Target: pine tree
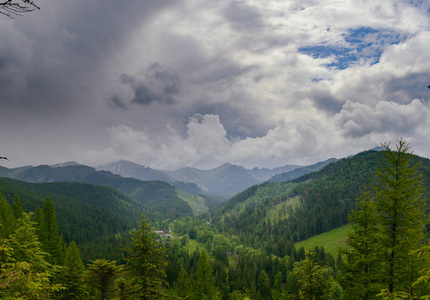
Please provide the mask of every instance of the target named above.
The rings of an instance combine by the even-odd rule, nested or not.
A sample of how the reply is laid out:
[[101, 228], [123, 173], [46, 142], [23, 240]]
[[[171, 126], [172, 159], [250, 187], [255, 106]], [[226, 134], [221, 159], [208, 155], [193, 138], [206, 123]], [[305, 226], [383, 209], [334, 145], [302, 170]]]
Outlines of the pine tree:
[[385, 151], [383, 151], [384, 159], [376, 173], [376, 177], [372, 182], [373, 190], [363, 192], [357, 203], [357, 210], [353, 211], [350, 216], [353, 231], [349, 234], [346, 247], [340, 249], [346, 259], [343, 269], [345, 287], [351, 298], [358, 293], [363, 296], [358, 299], [373, 299], [384, 286], [386, 291], [382, 295], [407, 294], [414, 295], [412, 284], [418, 275], [419, 265], [423, 263], [423, 259], [409, 255], [412, 251], [419, 248], [424, 238], [424, 229], [428, 219], [425, 214], [426, 202], [423, 196], [424, 189], [421, 175], [418, 171], [419, 163], [413, 165], [413, 157], [406, 142], [401, 139], [396, 146], [396, 151], [391, 150], [389, 144], [383, 144]]
[[151, 234], [151, 228], [147, 220], [143, 214], [139, 227], [139, 231], [135, 232], [132, 241], [132, 245], [128, 251], [129, 255], [126, 259], [128, 265], [127, 267], [134, 281], [139, 287], [136, 293], [136, 299], [158, 299], [163, 296], [162, 287], [163, 280], [165, 276], [164, 267], [166, 264], [164, 250], [161, 244], [157, 242]]
[[268, 276], [264, 269], [262, 270], [259, 275], [258, 277], [257, 284], [257, 288], [263, 299], [271, 299], [270, 281]]
[[424, 230], [427, 220], [425, 214], [426, 202], [423, 196], [424, 190], [422, 176], [418, 171], [419, 163], [412, 165], [413, 158], [408, 144], [401, 139], [396, 146], [396, 151], [391, 150], [389, 144], [384, 144], [384, 152], [385, 159], [377, 173], [377, 177], [374, 184], [377, 210], [379, 214], [379, 218], [381, 234], [380, 242], [385, 254], [383, 258], [386, 262], [382, 273], [389, 292], [409, 290], [416, 275], [410, 268], [413, 264], [411, 260], [410, 252], [419, 248], [424, 236]]
[[197, 265], [196, 280], [194, 287], [194, 299], [218, 299], [219, 295], [217, 290], [215, 286], [215, 280], [213, 274], [213, 270], [210, 264], [209, 260], [205, 251], [203, 250], [201, 254]]
[[84, 281], [84, 275], [85, 267], [81, 258], [80, 252], [75, 243], [72, 241], [66, 251], [65, 259], [65, 263], [64, 267], [59, 268], [58, 280], [62, 285], [65, 288], [57, 293], [57, 298], [63, 300], [83, 299], [87, 299], [86, 287]]
[[86, 273], [86, 280], [90, 286], [97, 290], [99, 295], [99, 299], [103, 300], [108, 299], [114, 294], [114, 280], [122, 273], [123, 269], [121, 266], [117, 266], [115, 261], [110, 261], [103, 259], [98, 259], [91, 262]]
[[13, 212], [6, 199], [1, 192], [1, 188], [0, 191], [0, 237], [8, 238], [11, 233], [13, 232], [15, 219], [13, 215]]
[[43, 242], [44, 238], [43, 228], [44, 228], [43, 212], [39, 205], [37, 206], [35, 211], [33, 215], [33, 219], [35, 222], [35, 226], [37, 230], [38, 237], [41, 242]]
[[382, 254], [380, 244], [379, 217], [376, 211], [376, 203], [367, 190], [365, 189], [357, 199], [356, 208], [349, 216], [349, 220], [353, 229], [348, 234], [345, 246], [340, 247], [339, 252], [344, 258], [344, 263], [341, 267], [343, 276], [341, 280], [350, 299], [372, 299], [383, 287], [380, 281], [381, 261], [378, 257]]
[[307, 299], [311, 300], [316, 299], [322, 294], [323, 286], [323, 277], [322, 279], [323, 268], [315, 262], [315, 253], [312, 251], [307, 252], [305, 260], [297, 265], [294, 269], [294, 273], [298, 276], [300, 285], [299, 294], [300, 299]]
[[23, 213], [23, 217], [17, 220], [16, 225], [17, 227], [14, 233], [10, 235], [11, 245], [14, 251], [14, 258], [16, 262], [25, 262], [30, 263], [33, 267], [39, 271], [45, 271], [49, 268], [49, 264], [46, 260], [47, 254], [41, 248], [41, 243], [38, 238], [36, 233], [36, 229], [34, 226], [35, 223], [30, 219], [31, 214]]
[[181, 268], [176, 285], [176, 291], [178, 296], [184, 298], [188, 296], [192, 293], [193, 285], [192, 287], [192, 282], [189, 276], [186, 271], [182, 266]]
[[21, 218], [22, 216], [23, 211], [23, 207], [19, 197], [17, 196], [19, 195], [15, 195], [13, 201], [12, 205], [12, 209], [15, 219]]
[[44, 203], [43, 210], [43, 220], [41, 233], [43, 246], [45, 251], [50, 254], [48, 261], [52, 264], [60, 264], [61, 260], [61, 254], [60, 239], [58, 233], [58, 228], [55, 213], [54, 206], [50, 197], [47, 197]]
[[0, 280], [2, 299], [46, 299], [53, 292], [58, 291], [62, 286], [50, 283], [51, 273], [51, 266], [45, 259], [46, 253], [42, 251], [40, 242], [36, 234], [36, 230], [30, 214], [23, 213], [22, 217], [16, 221], [16, 229], [14, 233], [10, 235], [10, 245], [1, 249], [6, 252], [4, 267], [1, 271]]

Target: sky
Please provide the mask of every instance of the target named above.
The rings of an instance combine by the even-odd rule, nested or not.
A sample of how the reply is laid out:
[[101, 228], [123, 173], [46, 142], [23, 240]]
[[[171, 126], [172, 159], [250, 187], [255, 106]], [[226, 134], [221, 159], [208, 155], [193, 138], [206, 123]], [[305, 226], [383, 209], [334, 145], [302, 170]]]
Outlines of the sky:
[[309, 165], [332, 157], [342, 158], [374, 147], [386, 142], [394, 146], [400, 138], [406, 139], [415, 154], [430, 158], [430, 39], [430, 1], [410, 0], [264, 0], [196, 0], [62, 1], [34, 0], [41, 9], [12, 19], [0, 14], [0, 156], [7, 156], [9, 161], [1, 160], [0, 165], [8, 168], [75, 161], [92, 167], [120, 160], [126, 160], [157, 169], [175, 169], [187, 166], [208, 169], [229, 162], [247, 167], [272, 168], [285, 165]]

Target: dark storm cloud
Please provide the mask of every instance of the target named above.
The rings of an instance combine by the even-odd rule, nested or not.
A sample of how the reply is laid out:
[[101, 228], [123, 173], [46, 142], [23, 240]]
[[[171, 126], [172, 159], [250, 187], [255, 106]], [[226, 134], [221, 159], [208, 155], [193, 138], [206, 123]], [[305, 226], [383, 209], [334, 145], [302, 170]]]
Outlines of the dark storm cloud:
[[121, 82], [130, 86], [133, 91], [133, 97], [131, 100], [132, 103], [143, 105], [148, 105], [155, 101], [164, 104], [173, 104], [175, 101], [174, 96], [178, 94], [180, 89], [180, 80], [176, 73], [172, 70], [168, 70], [157, 63], [151, 65], [147, 68], [143, 79], [137, 78], [136, 76], [132, 76], [125, 74], [121, 75]]
[[259, 28], [263, 26], [262, 16], [258, 9], [246, 4], [241, 1], [235, 1], [228, 6], [223, 10], [223, 14], [226, 19], [231, 25], [234, 29], [242, 31], [243, 30], [247, 31]]
[[155, 12], [171, 5], [171, 1], [150, 0], [146, 1], [135, 1], [130, 5], [114, 1], [103, 2], [99, 1], [75, 1], [64, 4], [54, 3], [42, 0], [38, 4], [42, 9], [15, 21], [13, 30], [3, 30], [0, 34], [2, 45], [0, 49], [0, 81], [8, 83], [0, 85], [0, 94], [9, 96], [0, 98], [0, 104], [7, 102], [9, 108], [20, 109], [19, 105], [23, 105], [21, 111], [32, 110], [32, 113], [55, 112], [64, 113], [68, 108], [81, 101], [88, 101], [88, 91], [96, 88], [104, 79], [103, 71], [106, 64], [117, 50], [134, 26], [152, 18]]
[[387, 82], [386, 87], [387, 98], [393, 101], [403, 103], [407, 103], [414, 99], [429, 99], [429, 90], [427, 87], [430, 83], [429, 79], [430, 77], [430, 73], [414, 73], [401, 78], [396, 78]]

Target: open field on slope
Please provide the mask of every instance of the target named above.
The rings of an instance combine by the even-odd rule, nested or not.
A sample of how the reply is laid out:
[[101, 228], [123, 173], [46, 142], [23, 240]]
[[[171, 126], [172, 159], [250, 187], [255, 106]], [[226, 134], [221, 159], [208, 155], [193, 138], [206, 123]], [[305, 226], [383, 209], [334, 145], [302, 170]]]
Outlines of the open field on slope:
[[194, 216], [198, 216], [208, 211], [208, 207], [205, 203], [205, 199], [199, 196], [190, 194], [179, 190], [177, 190], [177, 196], [187, 202], [188, 204], [191, 208], [193, 212]]
[[315, 236], [303, 241], [296, 244], [296, 250], [303, 246], [305, 250], [311, 250], [315, 248], [315, 246], [321, 247], [322, 246], [324, 247], [326, 252], [329, 252], [336, 257], [337, 253], [338, 245], [345, 243], [346, 239], [347, 232], [351, 229], [351, 225], [348, 224], [343, 226], [322, 234]]

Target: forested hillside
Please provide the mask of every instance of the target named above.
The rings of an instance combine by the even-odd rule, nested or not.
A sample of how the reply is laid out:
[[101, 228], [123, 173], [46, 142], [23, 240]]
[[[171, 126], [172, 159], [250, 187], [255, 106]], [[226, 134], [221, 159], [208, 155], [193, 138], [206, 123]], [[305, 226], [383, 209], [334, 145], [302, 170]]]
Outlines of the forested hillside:
[[7, 200], [11, 203], [16, 195], [21, 201], [24, 211], [37, 211], [38, 206], [40, 209], [48, 196], [51, 199], [55, 207], [55, 211], [57, 216], [59, 232], [63, 237], [64, 240], [67, 244], [74, 240], [78, 245], [82, 245], [95, 239], [124, 232], [136, 227], [144, 210], [144, 206], [132, 198], [123, 194], [112, 188], [80, 183], [29, 183], [6, 178], [0, 178], [0, 187]]
[[[139, 202], [144, 205], [148, 212], [155, 217], [154, 213], [160, 218], [164, 219], [171, 218], [178, 218], [186, 216], [192, 216], [192, 209], [184, 200], [177, 196], [177, 190], [170, 184], [160, 181], [143, 181], [132, 178], [125, 178], [106, 171], [97, 171], [91, 167], [80, 165], [74, 165], [62, 167], [51, 167], [46, 165], [42, 165], [37, 167], [10, 169], [2, 168], [0, 171], [3, 176], [34, 183], [63, 182], [78, 182], [110, 187], [114, 188], [132, 197]], [[189, 191], [192, 187], [185, 184], [179, 186]]]
[[[367, 151], [348, 158], [342, 159], [328, 165], [319, 171], [308, 174], [288, 182], [273, 182], [251, 187], [232, 198], [220, 207], [215, 214], [213, 221], [226, 233], [238, 235], [249, 245], [253, 245], [280, 256], [285, 256], [285, 241], [297, 242], [341, 226], [348, 222], [348, 214], [354, 207], [354, 202], [362, 189], [370, 184], [370, 180], [383, 159], [383, 153], [375, 151]], [[423, 175], [425, 187], [430, 185], [430, 160], [414, 157], [414, 162], [422, 161], [419, 170]]]

